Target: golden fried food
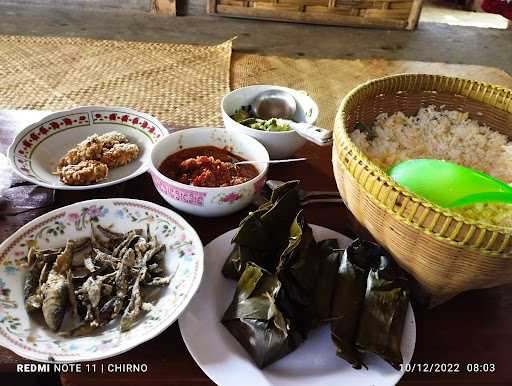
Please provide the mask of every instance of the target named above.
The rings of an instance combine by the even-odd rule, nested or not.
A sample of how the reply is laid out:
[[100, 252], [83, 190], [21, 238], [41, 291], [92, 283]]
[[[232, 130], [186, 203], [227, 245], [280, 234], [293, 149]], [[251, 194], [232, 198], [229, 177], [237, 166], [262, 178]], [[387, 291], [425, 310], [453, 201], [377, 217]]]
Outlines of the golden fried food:
[[140, 149], [136, 144], [130, 143], [127, 137], [123, 134], [115, 131], [111, 131], [101, 135], [93, 134], [68, 151], [64, 157], [60, 159], [55, 173], [63, 183], [71, 185], [87, 185], [101, 180], [106, 178], [109, 168], [113, 168], [123, 166], [137, 158], [140, 154]]
[[104, 148], [108, 148], [109, 149], [113, 147], [113, 146], [117, 144], [128, 143], [128, 139], [125, 135], [115, 131], [112, 131], [99, 136], [99, 139], [102, 143]]
[[64, 167], [68, 165], [76, 165], [82, 161], [91, 160], [99, 160], [101, 157], [103, 149], [103, 143], [98, 135], [94, 134], [78, 144], [76, 147], [69, 150], [65, 156], [59, 160], [58, 167], [59, 169]]
[[132, 161], [138, 157], [140, 151], [137, 145], [130, 143], [119, 143], [115, 144], [109, 149], [104, 148], [100, 161], [106, 164], [109, 168], [113, 168], [122, 166]]
[[63, 183], [70, 185], [88, 185], [104, 179], [108, 176], [108, 169], [107, 165], [96, 160], [84, 160], [75, 165], [67, 165], [60, 169], [56, 172]]

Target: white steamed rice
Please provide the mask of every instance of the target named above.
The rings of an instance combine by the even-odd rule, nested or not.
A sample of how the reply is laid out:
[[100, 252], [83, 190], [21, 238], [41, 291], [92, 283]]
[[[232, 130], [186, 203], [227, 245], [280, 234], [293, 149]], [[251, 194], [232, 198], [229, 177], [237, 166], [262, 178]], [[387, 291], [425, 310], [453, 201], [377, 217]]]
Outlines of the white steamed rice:
[[[352, 141], [373, 161], [385, 170], [395, 164], [409, 159], [426, 158], [445, 160], [484, 172], [510, 184], [512, 183], [512, 144], [507, 137], [469, 118], [469, 114], [457, 111], [440, 110], [433, 106], [419, 109], [417, 115], [408, 117], [403, 112], [398, 112], [391, 115], [385, 113], [378, 115], [370, 131], [371, 139], [367, 131], [355, 130], [350, 134]], [[479, 204], [472, 207], [461, 208], [457, 210], [465, 216], [475, 220], [496, 225], [512, 227], [512, 206], [499, 204]]]

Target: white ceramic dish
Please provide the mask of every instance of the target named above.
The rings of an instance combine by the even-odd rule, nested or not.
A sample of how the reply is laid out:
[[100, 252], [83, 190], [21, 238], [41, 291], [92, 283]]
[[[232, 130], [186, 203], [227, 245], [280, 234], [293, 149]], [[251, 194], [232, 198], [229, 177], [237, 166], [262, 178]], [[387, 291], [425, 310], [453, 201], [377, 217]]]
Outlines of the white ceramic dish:
[[283, 90], [288, 92], [293, 95], [297, 103], [297, 109], [295, 114], [291, 119], [296, 122], [305, 122], [311, 124], [315, 124], [318, 118], [319, 110], [317, 105], [312, 98], [303, 92], [288, 88], [279, 86], [265, 85], [254, 85], [235, 90], [223, 97], [221, 104], [221, 109], [224, 122], [226, 129], [243, 133], [255, 138], [263, 144], [268, 150], [271, 159], [277, 159], [290, 158], [292, 154], [305, 144], [306, 140], [294, 131], [278, 132], [268, 132], [247, 127], [238, 123], [229, 117], [243, 106], [249, 105], [256, 96], [262, 92], [274, 89]]
[[[0, 245], [0, 344], [25, 358], [38, 361], [78, 362], [102, 359], [122, 353], [158, 335], [174, 322], [188, 304], [200, 284], [203, 271], [203, 247], [197, 233], [182, 217], [170, 210], [145, 201], [126, 199], [106, 199], [80, 202], [45, 214], [25, 225]], [[111, 323], [89, 336], [74, 338], [66, 338], [52, 332], [36, 317], [29, 316], [24, 306], [23, 289], [25, 270], [21, 265], [27, 252], [27, 239], [35, 239], [41, 248], [64, 246], [66, 240], [90, 236], [92, 223], [110, 227], [115, 231], [122, 232], [137, 228], [144, 228], [149, 224], [151, 231], [166, 247], [164, 266], [166, 273], [174, 275], [169, 286], [163, 287], [155, 296], [153, 309], [147, 313], [143, 313], [131, 330], [121, 333], [118, 321]]]
[[247, 160], [269, 161], [269, 156], [264, 146], [254, 139], [244, 134], [237, 132], [230, 132], [221, 128], [193, 128], [172, 133], [160, 141], [152, 150], [150, 171], [156, 188], [162, 197], [170, 204], [180, 210], [195, 215], [207, 217], [214, 217], [226, 215], [238, 211], [251, 203], [255, 195], [263, 186], [265, 182], [268, 164], [260, 163], [254, 165], [259, 171], [258, 176], [247, 182], [235, 186], [211, 188], [187, 185], [168, 178], [159, 172], [158, 168], [165, 158], [183, 149], [201, 146], [213, 146], [221, 148], [225, 147], [233, 153]]
[[[396, 370], [375, 355], [367, 355], [365, 359], [369, 369], [354, 370], [349, 364], [337, 357], [330, 336], [329, 326], [325, 325], [313, 331], [309, 338], [295, 351], [273, 364], [262, 370], [257, 367], [243, 348], [219, 321], [233, 298], [236, 283], [223, 277], [221, 270], [225, 260], [232, 247], [230, 243], [236, 230], [232, 230], [215, 239], [205, 247], [205, 275], [197, 294], [179, 320], [180, 329], [184, 340], [192, 356], [204, 372], [219, 386], [239, 386], [242, 380], [252, 386], [332, 386], [336, 385], [351, 386], [388, 386], [395, 385], [404, 373]], [[413, 309], [409, 305], [401, 348], [405, 364], [410, 362], [415, 347], [416, 331]], [[352, 240], [338, 233], [323, 227], [312, 225], [313, 233], [316, 239], [337, 238], [341, 247], [346, 247]]]
[[0, 153], [0, 197], [2, 197], [3, 192], [11, 186], [12, 180], [12, 174], [9, 161], [8, 161], [7, 157]]
[[[26, 180], [49, 188], [67, 190], [77, 190], [94, 189], [116, 184], [142, 174], [148, 169], [151, 149], [158, 140], [168, 134], [166, 129], [155, 117], [125, 108], [92, 106], [54, 113], [27, 127], [17, 134], [8, 151], [8, 157], [14, 170], [18, 175]], [[58, 176], [53, 174], [60, 158], [65, 155], [67, 151], [92, 134], [102, 134], [114, 130], [125, 134], [131, 142], [136, 143], [141, 150], [141, 154], [136, 160], [122, 167], [111, 169], [106, 179], [95, 184], [80, 186], [70, 186], [60, 182]]]

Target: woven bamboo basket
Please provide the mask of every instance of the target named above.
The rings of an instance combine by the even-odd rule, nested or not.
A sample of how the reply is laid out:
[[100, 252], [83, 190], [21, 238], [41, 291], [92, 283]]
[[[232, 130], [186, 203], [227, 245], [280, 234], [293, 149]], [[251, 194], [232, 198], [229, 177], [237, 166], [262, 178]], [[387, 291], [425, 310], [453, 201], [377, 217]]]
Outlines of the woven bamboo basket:
[[370, 1], [364, 0], [208, 0], [208, 13], [233, 17], [264, 19], [319, 24], [391, 29], [415, 29], [421, 12], [422, 0], [374, 0]]
[[401, 111], [408, 115], [416, 114], [419, 108], [434, 105], [447, 109], [467, 111], [470, 117], [511, 138], [512, 134], [512, 90], [480, 82], [450, 77], [419, 74], [403, 74], [369, 81], [350, 92], [343, 100], [336, 118], [334, 133], [333, 168], [339, 190], [347, 206], [355, 216], [383, 246], [387, 248], [401, 266], [410, 273], [430, 296], [430, 304], [434, 306], [449, 299], [465, 290], [497, 286], [512, 281], [512, 229], [503, 227], [480, 224], [462, 217], [449, 210], [442, 209], [406, 191], [391, 180], [385, 172], [363, 154], [350, 139], [348, 133], [353, 130], [358, 121], [370, 127], [378, 114], [385, 112], [390, 113]]

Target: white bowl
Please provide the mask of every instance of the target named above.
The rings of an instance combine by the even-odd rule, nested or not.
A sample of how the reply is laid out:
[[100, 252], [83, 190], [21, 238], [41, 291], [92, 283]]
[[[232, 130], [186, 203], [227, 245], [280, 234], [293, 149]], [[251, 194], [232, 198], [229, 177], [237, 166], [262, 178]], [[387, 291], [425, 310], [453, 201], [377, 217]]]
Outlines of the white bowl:
[[195, 128], [178, 131], [167, 136], [157, 143], [152, 150], [150, 172], [156, 188], [162, 197], [175, 208], [191, 214], [206, 217], [214, 217], [226, 215], [238, 211], [251, 203], [256, 192], [260, 190], [265, 182], [268, 164], [264, 163], [254, 164], [259, 172], [258, 176], [242, 184], [225, 187], [199, 187], [185, 184], [172, 180], [159, 172], [158, 168], [166, 157], [183, 149], [201, 146], [213, 146], [221, 148], [225, 147], [233, 153], [247, 160], [269, 161], [269, 155], [265, 147], [256, 140], [242, 133], [229, 131], [221, 128]]
[[294, 121], [315, 124], [318, 118], [319, 110], [317, 105], [312, 98], [307, 95], [303, 92], [288, 88], [279, 86], [265, 85], [254, 85], [235, 90], [226, 95], [222, 100], [221, 105], [222, 115], [226, 129], [243, 133], [255, 138], [263, 144], [269, 152], [271, 159], [279, 159], [288, 158], [297, 150], [305, 144], [306, 140], [294, 131], [276, 132], [269, 132], [250, 128], [241, 124], [229, 117], [243, 106], [249, 105], [256, 96], [262, 92], [275, 89], [285, 91], [291, 94], [295, 98], [297, 105], [296, 113], [290, 118]]
[[[22, 178], [35, 184], [53, 189], [68, 190], [81, 190], [101, 188], [122, 182], [135, 177], [147, 171], [149, 162], [149, 156], [152, 146], [169, 132], [155, 117], [131, 109], [120, 107], [111, 107], [89, 106], [50, 114], [38, 122], [28, 126], [17, 134], [8, 150], [8, 157], [15, 172]], [[95, 184], [76, 186], [67, 185], [59, 181], [58, 176], [54, 175], [59, 159], [65, 155], [67, 151], [92, 134], [103, 134], [110, 131], [117, 131], [127, 136], [131, 142], [136, 143], [141, 151], [141, 155], [135, 160], [127, 165], [109, 170], [107, 178]]]

